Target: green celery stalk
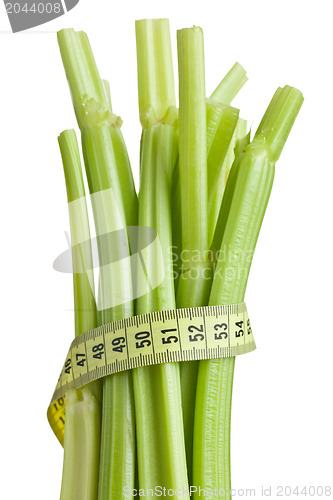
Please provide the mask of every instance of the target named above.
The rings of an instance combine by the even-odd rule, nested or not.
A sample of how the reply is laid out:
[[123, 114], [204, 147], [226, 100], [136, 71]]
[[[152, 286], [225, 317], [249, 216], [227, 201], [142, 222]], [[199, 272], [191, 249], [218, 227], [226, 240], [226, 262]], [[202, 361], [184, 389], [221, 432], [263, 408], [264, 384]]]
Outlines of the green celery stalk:
[[255, 139], [259, 142], [267, 142], [269, 145], [270, 154], [273, 160], [277, 161], [282, 151], [283, 146], [287, 139], [291, 130], [300, 108], [303, 101], [303, 97], [298, 90], [287, 85], [282, 88], [278, 88], [265, 114], [263, 119], [260, 123], [255, 135]]
[[[246, 135], [246, 121], [239, 118], [231, 138], [227, 152], [224, 156], [220, 166], [217, 171], [215, 183], [208, 192], [209, 233], [208, 238], [209, 242], [212, 242], [216, 224], [222, 201], [227, 178], [234, 159], [234, 150], [237, 140]], [[231, 102], [247, 81], [246, 73], [243, 67], [237, 62], [236, 62], [211, 95], [210, 101], [230, 104]], [[226, 140], [224, 136], [228, 129], [222, 128], [220, 134], [222, 139]], [[210, 170], [210, 163], [208, 160], [208, 173]], [[214, 133], [216, 133], [217, 127], [215, 124]]]
[[143, 69], [138, 71], [138, 91], [139, 99], [140, 121], [143, 127], [146, 128], [162, 121], [173, 125], [175, 119], [177, 115], [174, 86], [174, 80], [170, 37], [169, 22], [167, 19], [146, 19], [136, 22], [137, 58], [138, 69]]
[[261, 130], [262, 130], [266, 123], [272, 111], [273, 111], [277, 101], [281, 93], [282, 89], [283, 88], [279, 87], [274, 94], [263, 116], [256, 132], [257, 135]]
[[205, 272], [198, 272], [198, 279], [191, 279], [189, 271], [194, 269], [201, 270], [210, 269], [207, 260], [208, 236], [207, 227], [207, 155], [206, 132], [206, 109], [204, 63], [203, 40], [203, 34], [200, 28], [195, 27], [178, 31], [179, 93], [179, 168], [182, 228], [182, 249], [187, 253], [186, 260], [188, 264], [184, 268], [179, 280], [177, 295], [177, 306], [182, 307], [198, 305], [205, 302], [207, 291], [203, 285], [205, 281]]
[[108, 81], [108, 80], [103, 79], [102, 81], [104, 88], [104, 90], [106, 98], [107, 105], [110, 110], [112, 109], [111, 93], [110, 89], [110, 85]]
[[216, 265], [217, 257], [217, 252], [220, 250], [225, 227], [229, 216], [230, 208], [235, 189], [236, 182], [240, 165], [248, 145], [250, 144], [250, 133], [237, 140], [234, 152], [235, 157], [231, 168], [228, 177], [216, 225], [213, 240], [210, 248], [214, 265]]
[[[268, 201], [274, 177], [275, 163], [279, 157], [303, 101], [303, 97], [297, 89], [285, 87], [278, 97], [274, 96], [267, 122], [259, 130], [251, 144], [247, 146], [246, 151], [241, 160], [237, 174], [232, 198], [221, 244], [223, 259], [218, 259], [209, 300], [209, 305], [238, 303], [243, 301], [253, 254]], [[193, 472], [194, 484], [204, 488], [216, 488], [225, 490], [225, 498], [231, 498], [230, 459], [230, 424], [234, 358], [200, 361], [196, 398], [193, 455]], [[199, 498], [197, 493], [193, 498]]]
[[[160, 274], [160, 268], [164, 269], [164, 277], [159, 285], [136, 300], [136, 314], [175, 308], [174, 284], [169, 250], [172, 244], [171, 223], [171, 185], [174, 160], [174, 127], [168, 123], [175, 109], [175, 95], [173, 77], [169, 23], [166, 19], [159, 20], [142, 20], [136, 22], [139, 102], [140, 118], [143, 129], [141, 144], [141, 171], [139, 201], [139, 226], [147, 226], [155, 229], [158, 235], [162, 254], [161, 259], [152, 248], [145, 260], [149, 262], [148, 276]], [[187, 477], [181, 397], [179, 367], [178, 363], [165, 363], [158, 365], [134, 369], [133, 374], [137, 431], [137, 448], [139, 479], [139, 487], [145, 489], [153, 489], [157, 486], [175, 489], [187, 487]], [[141, 236], [140, 246], [148, 248], [144, 243]]]
[[226, 107], [230, 107], [209, 98], [206, 101], [206, 133], [207, 153], [207, 157], [212, 146], [213, 140], [214, 138], [221, 119], [221, 116]]
[[[83, 152], [90, 193], [91, 194], [98, 245], [100, 266], [100, 276], [99, 291], [100, 307], [99, 324], [104, 324], [133, 315], [131, 267], [126, 225], [136, 225], [137, 199], [126, 148], [119, 127], [121, 122], [112, 112], [108, 86], [100, 78], [87, 37], [84, 33], [71, 30], [62, 30], [58, 35], [60, 49], [73, 100], [75, 111], [81, 131]], [[103, 401], [101, 451], [98, 499], [103, 500], [111, 500], [121, 498], [125, 486], [133, 489], [134, 483], [135, 457], [135, 436], [134, 403], [131, 371], [127, 371], [103, 378]], [[111, 232], [123, 229], [124, 239], [109, 238]], [[109, 265], [115, 253], [119, 260], [118, 267]]]
[[[207, 176], [206, 109], [203, 33], [200, 28], [195, 27], [178, 31], [177, 35], [178, 47], [179, 87], [179, 177], [181, 208], [182, 257], [182, 271], [178, 279], [177, 296], [177, 308], [206, 305], [208, 300], [210, 287], [211, 266], [207, 258], [208, 241]], [[182, 362], [180, 366], [181, 376], [182, 401], [186, 450], [189, 480], [191, 485], [193, 424], [195, 393], [195, 386], [198, 367], [198, 362]]]
[[98, 126], [105, 125], [109, 131], [113, 145], [115, 161], [120, 164], [118, 181], [125, 211], [125, 217], [127, 225], [135, 225], [137, 220], [138, 204], [131, 167], [123, 137], [120, 128], [122, 120], [112, 112], [109, 84], [106, 80], [101, 80], [86, 33], [82, 32], [77, 32], [72, 29], [63, 29], [58, 34], [58, 41], [63, 63], [71, 93], [75, 112], [80, 130], [89, 129], [94, 125]]
[[[203, 43], [202, 31], [198, 28], [178, 31], [179, 77], [180, 83], [179, 130], [179, 195], [176, 187], [174, 198], [173, 239], [178, 259], [175, 266], [177, 285], [177, 307], [186, 307], [206, 305], [209, 297], [212, 273], [208, 250], [212, 236], [210, 229], [212, 225], [208, 206], [221, 176], [226, 177], [231, 163], [227, 163], [227, 156], [239, 120], [238, 110], [205, 97]], [[199, 362], [181, 362], [181, 380], [186, 449], [189, 477], [191, 482], [192, 447], [196, 381]], [[237, 63], [219, 85], [219, 91], [214, 93], [212, 97], [230, 102], [246, 81], [245, 70]], [[179, 258], [179, 246], [185, 255], [190, 264]], [[218, 193], [221, 201], [223, 192]]]
[[217, 180], [215, 188], [210, 194], [209, 199], [209, 242], [211, 242], [211, 248], [214, 247], [219, 251], [221, 239], [217, 245], [213, 238], [220, 237], [222, 233], [220, 230], [216, 230], [219, 219], [219, 216], [226, 217], [225, 209], [221, 211], [221, 205], [226, 203], [226, 196], [227, 198], [226, 187], [229, 186], [229, 190], [230, 192], [231, 183], [229, 183], [229, 176], [232, 175], [232, 170], [234, 163], [239, 164], [241, 158], [240, 153], [244, 153], [247, 145], [249, 142], [249, 134], [246, 134], [247, 126], [246, 120], [239, 118], [226, 155], [222, 164], [221, 171]]
[[[114, 239], [105, 239], [105, 235], [110, 235], [115, 231], [124, 228], [126, 235], [125, 214], [122, 208], [122, 200], [118, 181], [116, 156], [109, 129], [105, 125], [82, 130], [82, 142], [90, 193], [92, 194], [93, 208], [99, 252], [100, 270], [100, 311], [99, 324], [105, 324], [134, 315], [132, 296], [132, 286], [130, 261], [124, 255], [129, 256], [129, 245], [126, 237], [125, 241]], [[135, 434], [134, 405], [132, 381], [132, 374], [129, 370], [103, 378], [103, 402], [101, 456], [101, 463], [99, 479], [99, 500], [111, 500], [121, 497], [124, 485], [131, 488], [134, 483], [135, 449]], [[111, 270], [109, 264], [112, 259], [111, 255], [115, 255], [114, 260], [119, 260], [119, 265]]]
[[207, 153], [208, 185], [208, 193], [212, 193], [216, 190], [216, 185], [221, 169], [229, 148], [230, 143], [235, 131], [238, 122], [239, 110], [228, 105], [224, 105], [220, 104], [219, 106], [221, 109], [219, 115], [218, 123], [214, 124], [215, 132], [209, 145]]
[[[271, 148], [271, 155], [275, 156], [276, 161], [281, 152], [280, 146], [274, 146], [274, 143], [278, 144], [286, 140], [290, 132], [294, 120], [293, 116], [297, 114], [299, 103], [294, 101], [294, 89], [288, 85], [283, 88], [278, 88], [273, 97], [261, 121], [255, 134], [255, 137], [265, 139], [270, 136]], [[234, 194], [235, 186], [240, 164], [250, 140], [250, 134], [242, 136], [237, 140], [234, 154], [235, 158], [231, 169], [220, 209], [213, 240], [211, 247], [213, 255], [220, 249], [225, 227], [228, 219], [232, 198]], [[278, 106], [284, 106], [280, 111], [280, 115], [285, 123], [280, 123], [276, 127], [277, 113]], [[277, 135], [279, 131], [283, 131], [285, 139], [281, 138]], [[278, 148], [276, 153], [273, 148]], [[269, 119], [269, 117], [272, 111], [272, 115]]]
[[[227, 178], [234, 159], [234, 150], [237, 140], [246, 135], [246, 121], [239, 118], [231, 138], [227, 152], [223, 157], [221, 164], [218, 168], [217, 173], [216, 180], [208, 191], [208, 215], [209, 219], [208, 240], [212, 242], [216, 224], [222, 201]], [[236, 62], [212, 94], [210, 98], [210, 102], [230, 104], [231, 102], [247, 81], [246, 73], [243, 67], [237, 62]], [[222, 140], [226, 141], [225, 135], [228, 129], [222, 128], [220, 135]], [[217, 133], [217, 124], [213, 129], [213, 133]], [[210, 162], [208, 158], [208, 172], [210, 172]]]
[[[182, 235], [181, 226], [181, 203], [180, 196], [179, 173], [179, 162], [177, 157], [177, 160], [175, 166], [172, 177], [172, 206], [171, 210], [172, 218], [172, 249], [171, 256], [173, 263], [173, 275], [174, 281], [175, 293], [177, 296], [178, 283], [181, 267], [181, 255], [182, 243], [181, 239]], [[179, 136], [178, 139], [179, 142]]]
[[208, 240], [210, 244], [218, 213], [217, 209], [214, 210], [213, 202], [219, 209], [223, 196], [226, 181], [232, 162], [229, 161], [231, 149], [236, 137], [244, 131], [240, 129], [240, 123], [244, 123], [239, 120], [239, 110], [228, 105], [227, 106], [220, 104], [221, 110], [218, 123], [215, 127], [215, 133], [209, 149], [207, 153], [208, 185]]
[[[162, 364], [134, 369], [133, 374], [137, 431], [137, 448], [139, 479], [140, 488], [154, 488], [158, 485], [174, 489], [187, 485], [187, 477], [181, 400], [179, 363], [164, 363]], [[157, 231], [163, 255], [162, 263], [164, 267], [165, 275], [161, 284], [136, 301], [136, 314], [175, 308], [174, 288], [169, 255], [169, 249], [171, 242], [171, 212], [170, 203], [172, 158], [171, 154], [173, 135], [172, 127], [165, 123], [143, 130], [142, 144], [141, 185], [139, 203], [139, 226], [149, 226]], [[149, 254], [149, 276], [162, 265], [158, 255], [152, 250]]]
[[[96, 381], [78, 390], [71, 390], [66, 395], [66, 419], [64, 443], [64, 457], [60, 500], [97, 500], [100, 444], [101, 392], [100, 382]], [[68, 130], [60, 134], [58, 139], [63, 162], [69, 208], [72, 251], [75, 322], [75, 337], [97, 326], [96, 305], [94, 295], [94, 284], [89, 225], [79, 151], [76, 136], [74, 130]]]
[[237, 62], [236, 62], [211, 95], [211, 99], [221, 102], [225, 104], [230, 104], [234, 98], [241, 89], [248, 79], [245, 71], [243, 67]]
[[[238, 62], [231, 69], [218, 86], [218, 92], [214, 93], [211, 98], [206, 100], [206, 117], [207, 129], [206, 133], [207, 145], [207, 162], [208, 174], [212, 179], [208, 184], [208, 242], [212, 241], [227, 177], [234, 158], [234, 149], [236, 141], [245, 134], [246, 122], [237, 117], [239, 111], [228, 106], [247, 80], [245, 71]], [[173, 176], [172, 228], [173, 234], [174, 278], [176, 292], [181, 266], [181, 219], [179, 173], [179, 165], [177, 161]]]

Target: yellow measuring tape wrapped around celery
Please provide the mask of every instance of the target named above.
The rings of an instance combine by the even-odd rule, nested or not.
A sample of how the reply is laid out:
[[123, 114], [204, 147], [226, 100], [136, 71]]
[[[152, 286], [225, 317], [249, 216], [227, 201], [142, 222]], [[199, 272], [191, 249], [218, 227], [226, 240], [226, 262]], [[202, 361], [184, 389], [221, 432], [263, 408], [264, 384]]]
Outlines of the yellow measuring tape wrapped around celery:
[[75, 338], [70, 347], [47, 413], [49, 422], [59, 441], [63, 444], [65, 417], [65, 395], [67, 391], [78, 388], [107, 375], [134, 368], [161, 363], [229, 357], [252, 351], [256, 348], [245, 303], [241, 304], [197, 307], [156, 312], [116, 321], [89, 331]]

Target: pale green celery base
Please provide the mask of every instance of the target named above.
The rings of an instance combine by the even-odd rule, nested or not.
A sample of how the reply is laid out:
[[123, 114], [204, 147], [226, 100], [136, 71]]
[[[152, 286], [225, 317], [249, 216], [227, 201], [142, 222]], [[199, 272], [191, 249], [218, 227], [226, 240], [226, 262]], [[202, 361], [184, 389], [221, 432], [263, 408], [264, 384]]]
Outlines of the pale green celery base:
[[[134, 486], [135, 462], [135, 451], [136, 447], [135, 436], [135, 426], [134, 401], [132, 375], [131, 370], [104, 377], [103, 382], [102, 429], [101, 442], [101, 452], [98, 495], [98, 500], [116, 500], [123, 497], [123, 488], [127, 487], [132, 490]], [[101, 312], [101, 324], [106, 324], [119, 319], [133, 316], [133, 310], [131, 302]], [[115, 283], [119, 284], [119, 280], [115, 279]], [[112, 278], [108, 282], [113, 283]]]
[[60, 500], [90, 500], [97, 499], [99, 461], [100, 439], [100, 402], [94, 397], [94, 393], [88, 386], [82, 389], [71, 391], [66, 394], [66, 422], [65, 429], [63, 473]]
[[135, 458], [135, 438], [134, 415], [134, 406], [132, 380], [132, 373], [127, 371], [112, 375], [103, 379], [103, 404], [102, 431], [101, 464], [104, 464], [100, 471], [98, 497], [99, 499], [108, 500], [116, 500], [123, 497], [123, 487], [134, 488]]
[[[189, 483], [192, 484], [193, 439], [193, 434], [196, 392], [197, 378], [199, 366], [199, 361], [183, 361], [180, 366], [181, 387], [185, 442]], [[179, 279], [177, 293], [177, 307], [180, 308], [188, 307], [203, 306], [208, 304], [209, 297], [212, 279], [212, 267], [208, 264], [188, 271], [181, 274]], [[194, 273], [192, 278], [190, 272]]]
[[[205, 360], [200, 362], [197, 390], [197, 399], [203, 403], [197, 406], [195, 417], [194, 448], [200, 448], [193, 466], [193, 474], [195, 478], [200, 477], [200, 483], [194, 483], [203, 488], [216, 488], [225, 492], [222, 498], [231, 499], [230, 448], [231, 413], [233, 377], [235, 357], [213, 360]], [[213, 448], [199, 446], [205, 441], [207, 428], [209, 431], [209, 442], [213, 444]], [[201, 498], [197, 491], [192, 498], [196, 500]], [[207, 499], [214, 500], [216, 496], [205, 495]]]
[[[175, 489], [188, 487], [183, 432], [183, 421], [181, 407], [181, 395], [179, 378], [179, 366], [176, 362], [135, 369], [133, 371], [136, 419], [138, 432], [137, 437], [139, 484], [140, 488], [149, 489], [158, 486]], [[187, 494], [184, 498], [188, 498]]]
[[[135, 462], [136, 454], [134, 400], [132, 371], [126, 371], [103, 378], [102, 428], [101, 441], [101, 451], [98, 494], [98, 500], [116, 500], [123, 497], [123, 488], [126, 487], [132, 490], [134, 486]], [[106, 324], [119, 319], [133, 316], [133, 303], [127, 303], [101, 312], [101, 324]], [[121, 280], [115, 279], [117, 286], [121, 292]], [[113, 284], [112, 277], [107, 282]]]
[[196, 392], [199, 363], [198, 361], [183, 361], [180, 366], [181, 391], [182, 399], [182, 406], [184, 426], [185, 447], [188, 473], [188, 481], [191, 486], [193, 483], [193, 436], [195, 408]]

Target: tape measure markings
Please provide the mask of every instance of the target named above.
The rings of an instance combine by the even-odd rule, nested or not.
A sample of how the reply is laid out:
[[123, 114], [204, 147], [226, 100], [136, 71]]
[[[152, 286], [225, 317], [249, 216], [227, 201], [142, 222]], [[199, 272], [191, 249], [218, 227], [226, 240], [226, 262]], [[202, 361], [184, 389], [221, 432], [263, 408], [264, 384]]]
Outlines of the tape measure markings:
[[48, 417], [50, 424], [58, 438], [62, 443], [64, 422], [65, 393], [72, 389], [77, 389], [99, 378], [125, 370], [161, 363], [209, 359], [235, 356], [255, 350], [255, 344], [245, 304], [197, 307], [155, 312], [124, 319], [91, 330], [75, 338], [71, 345], [56, 386], [48, 412]]

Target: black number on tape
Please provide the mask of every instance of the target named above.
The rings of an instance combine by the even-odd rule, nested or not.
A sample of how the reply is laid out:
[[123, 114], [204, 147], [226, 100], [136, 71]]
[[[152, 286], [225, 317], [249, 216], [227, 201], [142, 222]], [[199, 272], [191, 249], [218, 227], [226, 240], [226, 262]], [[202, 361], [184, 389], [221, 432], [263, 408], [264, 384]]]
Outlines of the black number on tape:
[[71, 368], [71, 360], [70, 358], [66, 360], [65, 365], [65, 373], [70, 374]]
[[[178, 337], [173, 335], [166, 337], [162, 337], [162, 344], [177, 343], [178, 341]], [[161, 331], [162, 334], [166, 334], [171, 332], [175, 332], [178, 330], [176, 329], [167, 329]]]
[[[229, 338], [228, 337], [227, 328], [227, 324], [225, 323], [221, 323], [223, 324], [215, 324], [214, 326], [214, 330], [215, 330], [219, 333], [215, 333], [214, 336], [215, 340], [220, 340]], [[219, 331], [220, 330], [222, 331]]]
[[125, 338], [123, 337], [117, 337], [112, 340], [113, 350], [113, 351], [122, 353], [124, 348], [125, 348]]
[[149, 339], [150, 333], [147, 331], [143, 331], [145, 332], [139, 332], [135, 334], [135, 339], [140, 340], [142, 341], [140, 342], [136, 342], [136, 348], [142, 348], [145, 346], [149, 347], [151, 345], [151, 341]]
[[240, 321], [235, 323], [238, 328], [239, 329], [235, 332], [235, 336], [238, 338], [244, 335], [243, 325], [243, 321]]
[[76, 356], [76, 364], [79, 366], [84, 367], [84, 364], [86, 360], [85, 358], [85, 354], [83, 354], [77, 353]]
[[[190, 335], [189, 336], [189, 341], [193, 342], [194, 341], [200, 341], [204, 340], [204, 336], [203, 333], [196, 333], [198, 334]], [[202, 325], [199, 327], [192, 325], [191, 324], [188, 328], [188, 331], [192, 333], [196, 332], [195, 331], [199, 332], [203, 332], [203, 330], [204, 326]]]
[[97, 345], [95, 345], [92, 349], [92, 350], [95, 354], [94, 353], [93, 358], [100, 359], [101, 359], [103, 354], [104, 354], [104, 345], [105, 344], [101, 343]]

